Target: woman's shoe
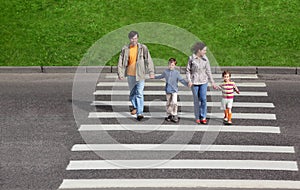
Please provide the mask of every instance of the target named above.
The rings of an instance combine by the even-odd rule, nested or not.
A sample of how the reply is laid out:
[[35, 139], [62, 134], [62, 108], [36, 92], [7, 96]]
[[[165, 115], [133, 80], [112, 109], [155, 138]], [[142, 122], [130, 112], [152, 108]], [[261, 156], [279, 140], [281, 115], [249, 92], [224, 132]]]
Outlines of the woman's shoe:
[[196, 122], [198, 124], [200, 124], [200, 119], [197, 119]]
[[207, 120], [205, 119], [201, 119], [200, 122], [202, 124], [207, 124]]

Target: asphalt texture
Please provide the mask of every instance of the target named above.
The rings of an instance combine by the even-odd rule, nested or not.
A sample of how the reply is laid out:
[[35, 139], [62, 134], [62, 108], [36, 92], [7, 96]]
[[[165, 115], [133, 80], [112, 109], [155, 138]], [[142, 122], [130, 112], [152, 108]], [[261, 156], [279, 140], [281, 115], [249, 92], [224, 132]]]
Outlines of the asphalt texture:
[[[0, 190], [53, 190], [58, 188], [64, 179], [97, 178], [107, 178], [111, 179], [126, 178], [175, 178], [210, 179], [260, 179], [283, 180], [300, 180], [300, 172], [290, 171], [228, 170], [143, 170], [119, 170], [67, 171], [66, 168], [70, 160], [99, 159], [106, 159], [93, 152], [72, 152], [71, 149], [74, 144], [93, 143], [100, 143], [106, 140], [98, 137], [102, 134], [92, 133], [79, 133], [78, 128], [81, 123], [74, 117], [73, 106], [81, 107], [84, 113], [91, 111], [111, 111], [109, 107], [93, 106], [88, 101], [75, 99], [72, 95], [74, 79], [74, 74], [62, 73], [9, 74], [1, 73], [0, 78], [0, 97], [1, 153]], [[276, 75], [264, 74], [252, 82], [265, 82], [268, 86], [259, 90], [268, 92], [268, 97], [237, 97], [236, 101], [274, 102], [275, 109], [236, 108], [233, 112], [244, 112], [275, 113], [277, 119], [273, 121], [235, 120], [236, 125], [270, 125], [280, 127], [281, 134], [222, 133], [218, 134], [214, 144], [238, 144], [294, 146], [296, 154], [260, 153], [223, 153], [207, 152], [203, 153], [183, 152], [176, 154], [175, 159], [234, 159], [292, 160], [297, 162], [300, 169], [300, 131], [299, 127], [300, 83], [300, 75]], [[168, 132], [152, 132], [148, 134], [144, 134], [127, 131], [123, 132], [110, 132], [111, 136], [121, 143], [155, 143], [162, 142], [172, 134]], [[189, 144], [199, 144], [204, 134], [199, 132], [192, 135]], [[182, 143], [185, 136], [191, 134], [183, 133], [171, 142], [174, 143]], [[119, 123], [115, 119], [102, 119], [101, 123]], [[82, 74], [85, 80], [81, 83], [89, 83], [89, 76], [94, 74]], [[164, 95], [155, 97], [144, 97], [151, 98], [164, 100]], [[87, 89], [83, 94], [91, 95], [91, 89]], [[165, 156], [153, 153], [152, 158]], [[93, 123], [92, 119], [88, 119], [81, 122], [89, 122]], [[128, 158], [133, 155], [121, 155], [119, 155]], [[252, 90], [246, 87], [239, 90]], [[190, 123], [182, 119], [182, 123]], [[240, 82], [250, 82], [244, 79]]]

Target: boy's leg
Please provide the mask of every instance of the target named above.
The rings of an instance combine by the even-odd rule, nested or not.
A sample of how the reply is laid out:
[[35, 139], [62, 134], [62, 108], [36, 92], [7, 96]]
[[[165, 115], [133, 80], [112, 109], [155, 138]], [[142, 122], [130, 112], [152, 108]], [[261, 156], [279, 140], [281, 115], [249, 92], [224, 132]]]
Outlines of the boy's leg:
[[177, 93], [172, 93], [171, 102], [172, 112], [171, 112], [173, 116], [171, 120], [174, 122], [178, 122], [178, 118], [177, 111], [178, 110], [177, 97], [178, 96]]
[[177, 93], [172, 93], [171, 103], [172, 111], [172, 115], [177, 115], [178, 108], [177, 99], [178, 96]]
[[166, 101], [167, 99], [166, 104], [166, 113], [167, 115], [166, 120], [169, 121], [170, 121], [172, 116], [171, 113], [171, 97], [172, 95], [167, 93], [166, 96]]

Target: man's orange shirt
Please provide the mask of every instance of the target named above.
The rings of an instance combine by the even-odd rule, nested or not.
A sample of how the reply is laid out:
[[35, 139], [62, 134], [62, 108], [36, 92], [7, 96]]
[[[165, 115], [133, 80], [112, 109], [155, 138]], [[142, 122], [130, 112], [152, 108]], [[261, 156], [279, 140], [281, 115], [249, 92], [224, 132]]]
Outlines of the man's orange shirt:
[[130, 46], [129, 56], [128, 63], [127, 71], [127, 75], [132, 76], [136, 76], [136, 67], [137, 53], [138, 47], [137, 45], [135, 46]]

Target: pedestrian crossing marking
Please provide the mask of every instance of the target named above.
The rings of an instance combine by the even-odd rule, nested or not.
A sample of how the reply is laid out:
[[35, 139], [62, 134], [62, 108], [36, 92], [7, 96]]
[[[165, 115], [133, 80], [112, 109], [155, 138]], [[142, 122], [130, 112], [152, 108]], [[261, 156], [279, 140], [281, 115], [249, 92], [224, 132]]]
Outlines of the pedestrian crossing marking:
[[[257, 74], [231, 74], [231, 79], [258, 79], [258, 78]], [[103, 74], [104, 76], [104, 78], [113, 79], [118, 79], [118, 78], [117, 74], [113, 73], [111, 74]], [[219, 74], [212, 74], [213, 78], [217, 79], [221, 79], [222, 78], [222, 74], [221, 73]], [[180, 75], [184, 78], [186, 78], [186, 74], [182, 74]], [[146, 80], [147, 79], [150, 77], [146, 76]]]
[[[128, 89], [128, 85], [127, 81], [109, 82], [104, 82], [102, 81], [97, 84], [98, 87], [101, 86], [105, 87], [110, 86], [117, 87], [115, 86], [122, 87], [127, 87]], [[238, 82], [235, 84], [239, 87], [266, 87], [266, 84], [262, 82], [243, 82]], [[146, 87], [155, 87], [153, 86], [160, 87], [165, 86], [165, 82], [164, 81], [150, 82], [146, 81], [145, 84]], [[178, 85], [180, 86], [184, 86], [183, 84], [179, 83]], [[210, 86], [211, 86], [211, 84], [207, 85]]]
[[[129, 95], [129, 90], [97, 90], [92, 94], [95, 95]], [[236, 94], [236, 96], [268, 96], [267, 92], [259, 92], [247, 91], [243, 91], [239, 93], [241, 94]], [[165, 96], [165, 91], [144, 91], [144, 95], [161, 95]], [[210, 96], [221, 96], [223, 92], [219, 91], [207, 91], [207, 95]], [[180, 91], [179, 90], [178, 95], [185, 96], [187, 95], [190, 96], [192, 95], [192, 91]]]
[[[78, 170], [101, 170], [132, 169], [201, 169], [244, 170], [263, 170], [286, 171], [298, 171], [297, 161], [267, 160], [210, 160], [204, 159], [188, 160], [146, 160], [141, 160], [135, 157], [135, 160], [130, 159], [126, 160], [71, 160], [66, 169], [75, 171]], [[300, 181], [278, 180], [257, 180], [201, 179], [64, 179], [59, 189], [102, 188], [128, 188], [145, 187], [160, 188], [169, 187], [190, 188], [204, 187], [227, 188], [273, 188], [298, 189], [294, 187], [300, 187]], [[160, 151], [164, 152], [169, 151], [202, 151], [200, 150], [219, 152], [241, 152], [295, 154], [294, 146], [245, 145], [227, 145], [181, 144], [74, 144], [71, 150], [75, 152], [86, 151], [151, 151]], [[216, 125], [185, 125], [152, 125], [134, 122], [131, 124], [89, 124], [81, 125], [78, 130], [79, 132], [124, 131], [154, 131], [205, 132], [256, 133], [279, 134], [281, 129], [276, 126], [260, 126], [254, 125], [250, 126], [230, 125], [232, 126]], [[119, 95], [128, 97], [129, 93], [127, 80], [115, 80], [111, 82], [101, 81], [96, 85], [99, 87], [123, 87], [116, 90], [96, 90], [92, 95], [99, 96], [105, 95], [112, 96]], [[276, 115], [267, 113], [233, 113], [234, 119], [276, 120]], [[88, 118], [136, 118], [128, 112], [90, 112]], [[256, 102], [234, 102], [233, 106], [243, 108], [275, 108], [274, 103]], [[95, 101], [91, 102], [91, 106], [130, 106], [131, 102], [127, 101]], [[268, 86], [263, 82], [251, 82], [236, 81], [238, 87], [262, 88]], [[235, 96], [259, 97], [264, 97], [268, 96], [268, 92], [258, 91], [243, 91]], [[147, 75], [145, 87], [161, 87], [165, 86], [164, 80], [157, 80], [149, 79]], [[231, 79], [258, 79], [257, 74], [232, 74]], [[165, 112], [149, 112], [144, 114], [146, 118], [159, 118], [164, 119]], [[178, 96], [192, 96], [192, 92], [179, 83], [180, 88]], [[165, 106], [165, 101], [145, 101], [144, 106]], [[164, 90], [155, 91], [145, 90], [143, 95], [156, 95], [154, 96], [166, 95]], [[223, 119], [223, 113], [208, 113], [208, 118], [215, 119]], [[184, 101], [179, 101], [177, 106], [186, 107], [194, 107], [192, 100], [190, 102]], [[194, 114], [182, 112], [178, 114], [180, 118], [186, 118], [194, 120]], [[117, 75], [113, 72], [108, 74], [101, 74], [101, 78], [113, 79], [117, 79]], [[206, 96], [222, 96], [221, 91], [208, 91]], [[220, 102], [207, 102], [207, 107], [220, 107]], [[213, 78], [222, 79], [221, 74], [213, 74]], [[184, 78], [186, 74], [181, 74]]]
[[[273, 108], [275, 107], [273, 103], [265, 103], [247, 102], [233, 102], [233, 107], [244, 107], [263, 108]], [[129, 101], [94, 101], [90, 104], [93, 106], [131, 106], [131, 102]], [[147, 106], [165, 106], [166, 103], [162, 101], [144, 101], [144, 105]], [[185, 106], [193, 106], [193, 102], [183, 101], [179, 101], [178, 104], [178, 106], [184, 107]], [[207, 102], [207, 106], [210, 107], [220, 107], [222, 103], [218, 102]]]
[[[234, 113], [233, 116], [234, 119], [245, 119], [264, 120], [276, 120], [276, 115], [274, 114], [260, 113]], [[128, 112], [90, 112], [88, 117], [91, 118], [133, 118], [137, 116], [133, 115], [132, 115]], [[149, 113], [144, 113], [145, 118], [160, 118], [164, 119], [163, 116], [167, 114], [164, 112], [147, 112]], [[183, 112], [179, 112], [177, 117], [183, 118], [194, 119], [194, 114], [192, 113]], [[224, 117], [224, 113], [207, 113], [207, 118], [217, 118], [219, 119]]]
[[201, 150], [205, 151], [228, 152], [258, 152], [263, 153], [261, 152], [276, 153], [295, 153], [293, 146], [270, 146], [248, 145], [218, 145], [196, 144], [198, 145], [190, 144], [75, 144], [71, 150], [74, 151], [201, 151]]
[[300, 189], [300, 181], [282, 180], [250, 180], [228, 179], [64, 179], [59, 189], [84, 189], [117, 188], [228, 188], [232, 189], [233, 188], [246, 189], [250, 188], [257, 189]]
[[99, 125], [95, 124], [91, 124], [89, 125], [81, 125], [79, 129], [77, 129], [81, 132], [88, 131], [124, 131], [128, 130], [135, 131], [182, 131], [189, 132], [187, 131], [194, 132], [232, 132], [259, 133], [271, 133], [278, 134], [280, 133], [280, 129], [279, 127], [271, 126], [243, 126], [233, 125], [229, 127], [228, 126], [220, 125], [211, 125], [203, 126], [199, 127], [198, 125], [154, 125], [132, 124], [103, 124]]
[[67, 166], [67, 170], [103, 170], [126, 169], [220, 169], [257, 170], [270, 170], [293, 171], [298, 171], [297, 161], [259, 160], [212, 160], [204, 159], [200, 160], [196, 159], [188, 160], [189, 159], [182, 160], [178, 160], [172, 159], [170, 160], [71, 160]]

